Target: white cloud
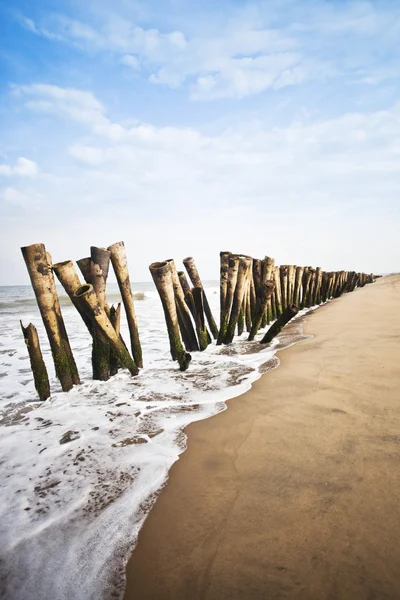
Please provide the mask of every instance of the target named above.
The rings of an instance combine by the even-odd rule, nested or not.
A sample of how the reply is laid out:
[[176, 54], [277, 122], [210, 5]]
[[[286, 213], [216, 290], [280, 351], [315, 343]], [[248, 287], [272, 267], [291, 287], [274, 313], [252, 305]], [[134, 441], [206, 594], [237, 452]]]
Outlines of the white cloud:
[[140, 68], [140, 63], [137, 57], [129, 54], [126, 54], [121, 57], [121, 62], [122, 64], [135, 70], [139, 70]]
[[14, 166], [11, 166], [6, 164], [0, 165], [0, 175], [11, 176], [32, 177], [36, 177], [39, 171], [36, 163], [35, 162], [23, 157], [19, 157], [16, 162]]

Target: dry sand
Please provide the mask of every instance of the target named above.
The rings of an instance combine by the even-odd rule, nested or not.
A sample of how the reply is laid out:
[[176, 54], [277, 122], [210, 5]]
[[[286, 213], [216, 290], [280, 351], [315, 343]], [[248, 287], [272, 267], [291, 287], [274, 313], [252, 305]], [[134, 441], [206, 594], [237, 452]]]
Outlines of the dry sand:
[[315, 336], [280, 353], [281, 367], [263, 376], [245, 395], [230, 401], [228, 410], [206, 421], [194, 423], [187, 428], [188, 448], [171, 470], [169, 482], [157, 501], [142, 529], [137, 547], [128, 563], [126, 600], [218, 600], [276, 599], [349, 600], [400, 600], [400, 276], [389, 276], [326, 305], [308, 317], [304, 331]]

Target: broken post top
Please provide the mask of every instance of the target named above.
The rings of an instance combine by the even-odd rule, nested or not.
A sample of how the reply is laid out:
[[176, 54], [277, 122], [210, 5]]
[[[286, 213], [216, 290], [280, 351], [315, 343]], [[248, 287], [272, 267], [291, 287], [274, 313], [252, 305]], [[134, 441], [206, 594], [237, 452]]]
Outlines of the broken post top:
[[88, 285], [92, 283], [91, 268], [91, 259], [90, 257], [86, 257], [76, 261], [79, 268], [83, 276], [85, 281]]

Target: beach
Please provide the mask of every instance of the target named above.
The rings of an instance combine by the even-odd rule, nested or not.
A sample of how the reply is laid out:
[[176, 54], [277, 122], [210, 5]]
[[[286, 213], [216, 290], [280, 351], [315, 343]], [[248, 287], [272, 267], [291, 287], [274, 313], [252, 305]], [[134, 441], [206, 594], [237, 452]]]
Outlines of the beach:
[[313, 336], [279, 353], [280, 366], [253, 383], [251, 390], [228, 402], [228, 409], [206, 420], [191, 423], [186, 429], [188, 448], [171, 468], [168, 481], [140, 531], [138, 543], [128, 564], [125, 600], [142, 599], [172, 600], [189, 599], [272, 599], [349, 600], [398, 599], [400, 595], [400, 471], [398, 467], [400, 456], [400, 320], [399, 316], [400, 276], [391, 275], [324, 305], [306, 318], [304, 333]]

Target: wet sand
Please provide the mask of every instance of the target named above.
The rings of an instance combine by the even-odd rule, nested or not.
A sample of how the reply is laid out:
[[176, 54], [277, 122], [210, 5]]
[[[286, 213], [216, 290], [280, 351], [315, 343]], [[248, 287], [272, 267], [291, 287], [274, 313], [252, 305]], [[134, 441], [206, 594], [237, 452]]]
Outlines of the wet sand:
[[242, 600], [253, 599], [356, 600], [399, 600], [400, 593], [400, 275], [387, 277], [330, 303], [308, 317], [304, 331], [314, 336], [280, 353], [281, 367], [263, 376], [245, 395], [230, 401], [228, 410], [205, 421], [191, 424], [187, 429], [188, 449], [171, 469], [169, 482], [159, 497], [141, 531], [138, 544], [128, 564], [126, 600]]

